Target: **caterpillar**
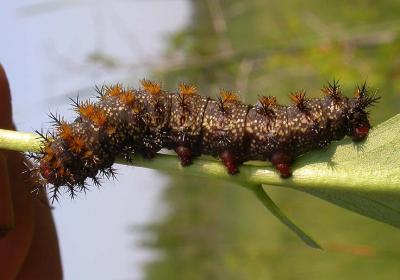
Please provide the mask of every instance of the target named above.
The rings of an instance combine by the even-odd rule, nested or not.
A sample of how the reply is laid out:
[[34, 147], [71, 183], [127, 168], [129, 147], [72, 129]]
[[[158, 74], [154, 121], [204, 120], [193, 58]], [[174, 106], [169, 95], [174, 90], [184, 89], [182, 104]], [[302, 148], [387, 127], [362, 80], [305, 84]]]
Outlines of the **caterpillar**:
[[121, 156], [130, 162], [135, 153], [141, 154], [146, 158], [153, 158], [158, 151], [163, 148], [174, 150], [177, 154], [183, 167], [192, 163], [192, 158], [205, 154], [211, 155], [220, 159], [230, 175], [239, 172], [238, 166], [246, 160], [269, 160], [284, 179], [292, 176], [291, 165], [295, 158], [311, 150], [327, 146], [331, 141], [350, 136], [355, 141], [360, 141], [367, 137], [371, 126], [369, 121], [367, 108], [375, 104], [380, 97], [370, 93], [365, 83], [355, 88], [355, 96], [351, 98], [344, 96], [338, 81], [333, 81], [321, 89], [325, 96], [321, 98], [306, 98], [306, 91], [299, 91], [289, 94], [293, 104], [288, 106], [279, 105], [274, 96], [260, 96], [254, 106], [242, 103], [235, 92], [221, 90], [219, 98], [215, 99], [199, 95], [195, 86], [181, 83], [177, 92], [164, 91], [159, 83], [144, 79], [139, 90], [119, 85], [96, 87], [97, 101], [87, 101], [71, 100], [78, 117], [72, 122], [68, 122], [58, 115], [50, 114], [54, 127], [46, 133], [39, 133], [43, 142], [41, 153], [31, 154], [36, 163], [31, 171], [39, 180], [39, 186], [48, 186], [52, 193], [53, 201], [63, 188], [73, 196], [79, 191], [86, 191], [88, 178], [96, 185], [100, 185], [99, 178], [116, 176], [112, 166], [117, 156]]

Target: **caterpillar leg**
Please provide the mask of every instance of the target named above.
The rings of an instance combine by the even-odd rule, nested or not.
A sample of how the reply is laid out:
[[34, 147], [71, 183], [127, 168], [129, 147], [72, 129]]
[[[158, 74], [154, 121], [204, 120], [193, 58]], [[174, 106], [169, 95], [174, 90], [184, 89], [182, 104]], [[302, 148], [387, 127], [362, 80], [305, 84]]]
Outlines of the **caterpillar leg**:
[[229, 151], [225, 150], [219, 154], [219, 156], [225, 166], [226, 166], [228, 173], [232, 175], [238, 173], [239, 171], [238, 166], [238, 162], [237, 158], [235, 154]]
[[271, 162], [274, 166], [280, 173], [282, 178], [287, 178], [292, 176], [291, 167], [290, 167], [292, 160], [292, 158], [287, 154], [283, 152], [277, 151], [271, 156], [270, 160]]
[[162, 149], [163, 145], [162, 138], [159, 134], [155, 133], [151, 134], [148, 134], [143, 137], [141, 147], [138, 147], [138, 149], [145, 159], [152, 159], [155, 157], [156, 153]]
[[187, 166], [191, 164], [192, 162], [193, 154], [190, 148], [188, 148], [184, 146], [178, 146], [175, 150], [175, 151], [180, 159], [182, 167], [183, 166]]
[[153, 150], [148, 150], [142, 151], [142, 154], [145, 159], [153, 159], [155, 156], [157, 152], [157, 150], [155, 149], [151, 149]]

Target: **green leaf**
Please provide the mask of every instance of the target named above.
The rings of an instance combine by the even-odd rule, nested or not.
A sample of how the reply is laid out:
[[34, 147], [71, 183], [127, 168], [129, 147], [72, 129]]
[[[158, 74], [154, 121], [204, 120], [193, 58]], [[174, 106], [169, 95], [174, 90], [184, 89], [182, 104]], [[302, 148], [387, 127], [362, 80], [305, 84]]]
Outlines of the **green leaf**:
[[[238, 183], [244, 186], [261, 184], [281, 186], [303, 191], [355, 212], [391, 225], [400, 228], [400, 114], [374, 128], [365, 142], [355, 144], [349, 139], [335, 142], [325, 149], [314, 151], [296, 159], [293, 169], [293, 176], [288, 179], [281, 179], [275, 170], [269, 166], [262, 167], [251, 165], [241, 166], [239, 175], [231, 176], [227, 175], [223, 166], [218, 162], [200, 159], [195, 160], [194, 164], [187, 168], [182, 169], [177, 161], [174, 165], [167, 159], [172, 156], [161, 155], [156, 158], [158, 167], [162, 170], [173, 172], [186, 172], [194, 175], [220, 178]], [[152, 163], [139, 158], [133, 163], [140, 166], [151, 167]]]
[[400, 228], [400, 114], [392, 118], [372, 130], [367, 140], [363, 143], [355, 145], [348, 139], [335, 143], [322, 151], [317, 151], [300, 158], [296, 162], [293, 178], [288, 182], [288, 186], [311, 194], [353, 211], [380, 221]]

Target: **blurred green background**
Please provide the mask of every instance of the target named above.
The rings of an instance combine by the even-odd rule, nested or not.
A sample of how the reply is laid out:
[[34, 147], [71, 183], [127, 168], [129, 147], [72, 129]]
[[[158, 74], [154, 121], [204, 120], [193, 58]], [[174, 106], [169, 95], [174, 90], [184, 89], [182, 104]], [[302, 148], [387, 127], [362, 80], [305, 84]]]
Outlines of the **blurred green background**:
[[[215, 96], [221, 87], [238, 91], [246, 102], [254, 103], [260, 94], [275, 95], [281, 103], [288, 104], [288, 93], [298, 89], [306, 89], [309, 96], [321, 96], [320, 88], [328, 81], [339, 78], [346, 95], [352, 95], [356, 85], [365, 81], [382, 96], [382, 100], [371, 112], [372, 124], [378, 124], [399, 112], [400, 68], [400, 1], [329, 1], [202, 0], [193, 2], [192, 24], [174, 36], [166, 55], [172, 61], [165, 68], [155, 69], [155, 77], [166, 82], [166, 88], [175, 88], [177, 83], [182, 81], [196, 84], [203, 95]], [[165, 215], [144, 230], [151, 236], [142, 242], [145, 246], [159, 253], [159, 257], [145, 266], [145, 279], [400, 279], [400, 233], [397, 229], [361, 216], [302, 193], [285, 189], [268, 188], [269, 193], [278, 205], [321, 243], [325, 251], [309, 249], [297, 237], [265, 210], [252, 194], [246, 190], [224, 182], [184, 177], [172, 177], [163, 197], [167, 210]]]

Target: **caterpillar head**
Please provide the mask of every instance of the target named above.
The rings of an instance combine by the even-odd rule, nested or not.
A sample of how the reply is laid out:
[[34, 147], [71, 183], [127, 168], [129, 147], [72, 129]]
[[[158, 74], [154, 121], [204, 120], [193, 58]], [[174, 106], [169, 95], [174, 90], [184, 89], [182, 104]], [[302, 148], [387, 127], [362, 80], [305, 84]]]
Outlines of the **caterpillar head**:
[[355, 111], [350, 113], [348, 117], [348, 133], [347, 131], [348, 136], [352, 137], [353, 141], [361, 141], [365, 139], [368, 135], [371, 127], [368, 117], [368, 115], [365, 111], [361, 110], [357, 110]]
[[49, 183], [52, 184], [56, 183], [57, 180], [56, 175], [53, 168], [50, 166], [49, 162], [48, 162], [44, 160], [40, 161], [39, 167], [41, 176]]
[[355, 98], [349, 100], [349, 109], [347, 117], [348, 121], [347, 134], [348, 136], [352, 137], [353, 141], [362, 141], [368, 136], [371, 125], [369, 121], [367, 108], [372, 106], [377, 103], [380, 97], [370, 93], [365, 82], [362, 86], [358, 86], [355, 93]]

